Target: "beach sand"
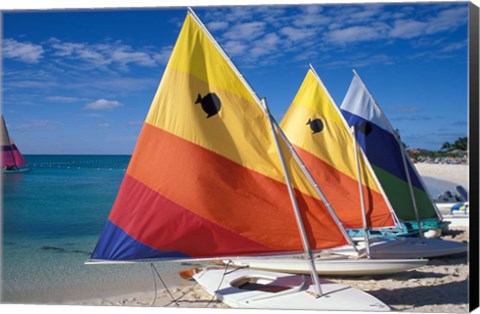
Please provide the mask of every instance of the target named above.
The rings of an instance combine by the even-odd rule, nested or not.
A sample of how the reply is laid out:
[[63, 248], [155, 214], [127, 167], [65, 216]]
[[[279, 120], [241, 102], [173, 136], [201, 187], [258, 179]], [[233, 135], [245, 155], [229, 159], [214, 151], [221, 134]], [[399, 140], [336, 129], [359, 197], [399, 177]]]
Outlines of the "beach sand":
[[[353, 286], [373, 295], [388, 305], [395, 311], [417, 312], [454, 313], [468, 312], [468, 285], [469, 271], [467, 254], [431, 259], [426, 266], [410, 271], [388, 276], [374, 276], [350, 278], [334, 278], [330, 277], [326, 278]], [[177, 301], [175, 303], [170, 295], [158, 282], [157, 294], [154, 290], [141, 292], [133, 291], [129, 294], [69, 301], [64, 304], [101, 305], [108, 305], [142, 307], [146, 306], [165, 307], [194, 307], [198, 308], [213, 307], [227, 308], [224, 304], [214, 300], [193, 281], [182, 280], [178, 275], [178, 280], [168, 290]], [[440, 180], [446, 182], [468, 186], [468, 165], [415, 164], [421, 175]], [[467, 228], [459, 227], [448, 231], [442, 238], [456, 241], [469, 242], [469, 232]], [[172, 278], [176, 274], [167, 274]]]

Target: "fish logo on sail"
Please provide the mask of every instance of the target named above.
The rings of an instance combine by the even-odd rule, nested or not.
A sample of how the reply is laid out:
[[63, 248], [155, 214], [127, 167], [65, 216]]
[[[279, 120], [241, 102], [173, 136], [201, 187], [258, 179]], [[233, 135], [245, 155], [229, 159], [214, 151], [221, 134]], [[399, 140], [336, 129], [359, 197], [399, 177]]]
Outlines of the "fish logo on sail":
[[315, 118], [317, 119], [309, 119], [306, 124], [307, 125], [309, 125], [311, 130], [312, 130], [312, 134], [315, 134], [321, 132], [323, 129], [323, 123], [321, 119]]
[[372, 131], [372, 127], [371, 124], [365, 121], [359, 125], [358, 129], [364, 136], [368, 136], [371, 132]]
[[207, 113], [207, 118], [211, 118], [210, 117], [215, 115], [220, 111], [221, 107], [221, 102], [218, 96], [214, 93], [209, 93], [203, 97], [199, 93], [197, 99], [194, 104], [198, 104], [200, 103], [202, 108], [205, 113]]

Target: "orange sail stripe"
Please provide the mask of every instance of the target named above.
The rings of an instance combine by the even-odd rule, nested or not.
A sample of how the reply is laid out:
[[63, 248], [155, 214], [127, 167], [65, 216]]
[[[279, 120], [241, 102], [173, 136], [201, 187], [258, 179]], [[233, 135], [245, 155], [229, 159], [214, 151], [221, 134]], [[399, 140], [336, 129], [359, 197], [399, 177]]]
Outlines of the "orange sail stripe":
[[[134, 178], [165, 197], [205, 219], [220, 225], [258, 243], [281, 251], [299, 250], [302, 246], [287, 190], [285, 184], [248, 169], [219, 155], [160, 129], [145, 123], [127, 173]], [[327, 214], [321, 201], [296, 191], [303, 214], [309, 209], [308, 217], [304, 217], [308, 223], [309, 237], [313, 249], [318, 248], [333, 247], [346, 242], [331, 217]], [[322, 230], [325, 232], [312, 232], [312, 230]]]
[[[295, 148], [317, 183], [318, 183], [345, 227], [348, 228], [363, 228], [362, 212], [358, 190], [358, 181], [340, 172], [335, 168], [317, 157], [299, 147], [295, 146]], [[367, 221], [369, 226], [387, 225], [392, 223], [391, 216], [381, 194], [363, 185], [363, 190], [367, 217]], [[373, 206], [377, 206], [375, 211]]]

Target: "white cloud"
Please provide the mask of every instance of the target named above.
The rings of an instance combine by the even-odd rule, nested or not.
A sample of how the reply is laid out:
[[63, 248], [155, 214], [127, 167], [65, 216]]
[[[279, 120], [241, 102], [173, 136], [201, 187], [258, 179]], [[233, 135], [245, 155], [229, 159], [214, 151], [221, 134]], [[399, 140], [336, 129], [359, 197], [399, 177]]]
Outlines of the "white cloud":
[[124, 105], [120, 103], [121, 102], [103, 99], [99, 99], [93, 102], [85, 104], [85, 109], [98, 110], [107, 110], [115, 108]]
[[142, 48], [136, 49], [119, 41], [106, 43], [100, 43], [92, 44], [72, 42], [63, 42], [56, 38], [51, 38], [49, 42], [53, 51], [53, 56], [61, 57], [65, 60], [71, 59], [77, 61], [82, 61], [97, 67], [103, 68], [111, 66], [117, 66], [124, 70], [128, 70], [128, 65], [136, 65], [146, 67], [152, 67], [157, 65], [166, 63], [172, 50], [172, 46], [168, 46], [161, 48], [159, 52], [153, 48]]
[[392, 29], [389, 35], [393, 37], [401, 38], [406, 39], [415, 37], [425, 32], [426, 28], [428, 27], [428, 23], [414, 20], [396, 20]]
[[265, 31], [265, 27], [266, 23], [257, 21], [250, 22], [239, 24], [237, 24], [232, 27], [226, 32], [223, 35], [224, 38], [232, 40], [250, 40], [254, 39], [263, 35]]
[[401, 19], [394, 21], [394, 26], [390, 34], [393, 37], [402, 38], [406, 39], [426, 35], [430, 35], [445, 31], [453, 30], [464, 24], [468, 21], [468, 10], [466, 6], [465, 7], [451, 8], [441, 11], [435, 16], [426, 18], [425, 21], [420, 21], [412, 19]]
[[314, 5], [308, 5], [301, 8], [301, 13], [295, 16], [293, 20], [293, 25], [301, 27], [319, 25], [324, 25], [328, 24], [332, 22], [333, 18], [327, 15], [322, 13], [324, 9], [320, 6]]
[[441, 11], [436, 17], [432, 18], [428, 21], [428, 26], [426, 30], [426, 34], [434, 34], [439, 32], [451, 30], [455, 29], [459, 26], [467, 23], [468, 19], [468, 6], [461, 6], [463, 7], [452, 8]]
[[263, 39], [261, 39], [262, 44], [269, 47], [276, 48], [276, 45], [279, 44], [280, 40], [280, 38], [277, 34], [273, 33], [271, 33], [266, 35], [265, 35]]
[[380, 39], [384, 37], [381, 30], [377, 27], [367, 26], [352, 26], [350, 27], [331, 31], [325, 35], [325, 38], [330, 41], [339, 44], [344, 44], [354, 42]]
[[166, 46], [161, 49], [160, 52], [154, 54], [153, 57], [156, 62], [160, 64], [165, 65], [167, 64], [172, 52], [173, 48], [172, 44], [168, 46]]
[[450, 52], [462, 49], [468, 46], [466, 41], [463, 42], [458, 42], [449, 44], [441, 48], [440, 52]]
[[288, 39], [295, 42], [303, 40], [315, 35], [315, 31], [312, 29], [296, 28], [288, 26], [281, 29], [280, 28], [280, 32], [288, 37]]
[[247, 50], [248, 46], [248, 45], [240, 41], [238, 41], [233, 40], [225, 43], [223, 46], [226, 52], [232, 57], [241, 55]]
[[226, 20], [231, 21], [238, 21], [247, 19], [251, 19], [251, 18], [254, 14], [255, 7], [242, 6], [240, 7], [233, 7], [231, 8], [229, 13], [225, 17]]
[[60, 103], [71, 103], [78, 102], [79, 100], [79, 99], [75, 97], [61, 96], [48, 96], [47, 95], [46, 100], [53, 102]]
[[212, 31], [222, 30], [227, 28], [228, 26], [228, 22], [222, 21], [215, 21], [211, 22], [206, 25], [209, 30]]
[[383, 11], [383, 5], [379, 4], [372, 4], [368, 5], [365, 5], [357, 8], [356, 12], [353, 13], [348, 16], [348, 19], [352, 21], [364, 23], [371, 20], [375, 20], [378, 19], [379, 14]]
[[110, 55], [112, 62], [116, 62], [123, 65], [126, 65], [130, 63], [135, 63], [139, 65], [146, 66], [154, 66], [156, 63], [152, 56], [145, 52], [141, 52], [129, 51], [124, 47], [120, 47], [112, 51], [111, 55]]
[[44, 54], [44, 50], [42, 46], [34, 44], [27, 42], [20, 42], [13, 39], [5, 39], [3, 42], [3, 57], [8, 58], [16, 59], [28, 63], [38, 63]]

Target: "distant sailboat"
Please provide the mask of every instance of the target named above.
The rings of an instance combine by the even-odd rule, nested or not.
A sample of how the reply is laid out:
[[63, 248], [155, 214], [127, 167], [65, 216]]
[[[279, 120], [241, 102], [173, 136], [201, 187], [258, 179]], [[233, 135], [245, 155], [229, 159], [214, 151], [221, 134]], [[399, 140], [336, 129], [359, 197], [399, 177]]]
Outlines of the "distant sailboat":
[[27, 162], [18, 149], [13, 140], [9, 135], [3, 115], [2, 115], [0, 123], [1, 138], [2, 154], [2, 161], [1, 159], [2, 167], [2, 173], [16, 173], [26, 171], [30, 169], [26, 167]]
[[359, 129], [368, 128], [369, 132], [356, 132], [356, 137], [362, 149], [365, 153], [390, 201], [396, 214], [406, 229], [415, 230], [441, 229], [447, 224], [442, 219], [442, 215], [436, 207], [421, 177], [417, 172], [403, 146], [395, 130], [355, 70], [354, 76], [341, 106], [341, 111], [350, 126], [355, 126]]
[[[242, 307], [342, 310], [386, 311], [390, 309], [379, 300], [361, 291], [347, 286], [325, 281], [320, 282], [316, 273], [311, 251], [341, 246], [349, 243], [345, 232], [319, 197], [291, 152], [289, 144], [279, 133], [279, 127], [269, 114], [265, 101], [258, 98], [192, 10], [187, 16], [152, 104], [107, 223], [92, 256], [92, 262], [213, 259], [226, 258], [233, 256], [254, 256], [295, 252], [304, 253], [310, 266], [312, 282], [307, 277], [272, 273], [261, 273], [251, 270], [231, 273], [222, 283], [231, 289], [217, 289], [221, 278], [215, 269], [205, 269], [194, 277], [209, 293], [225, 300], [236, 299], [228, 305]], [[269, 287], [283, 288], [279, 291], [268, 291]], [[345, 299], [356, 300], [351, 306]], [[301, 299], [302, 302], [291, 303], [292, 299]]]

